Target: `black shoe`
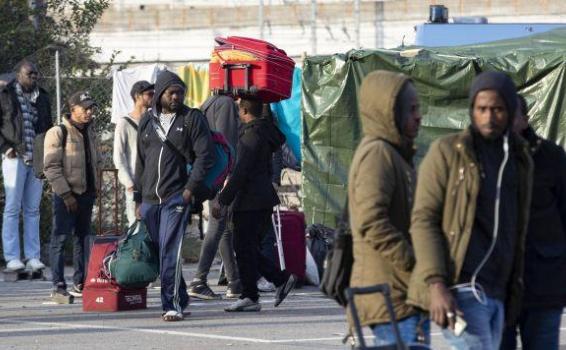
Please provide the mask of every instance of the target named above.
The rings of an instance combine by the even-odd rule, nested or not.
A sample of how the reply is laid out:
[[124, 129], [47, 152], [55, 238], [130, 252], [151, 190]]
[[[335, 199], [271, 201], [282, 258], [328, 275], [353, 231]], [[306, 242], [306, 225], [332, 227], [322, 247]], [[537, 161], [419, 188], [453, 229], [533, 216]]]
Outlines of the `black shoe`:
[[221, 299], [221, 295], [214, 293], [210, 288], [206, 282], [202, 281], [193, 282], [189, 285], [188, 294], [189, 296], [201, 299], [208, 300], [216, 300]]
[[282, 301], [286, 298], [289, 293], [294, 287], [298, 280], [297, 276], [293, 274], [291, 274], [285, 283], [277, 288], [275, 294], [275, 300], [274, 307], [276, 307], [280, 305]]
[[74, 301], [74, 297], [65, 290], [67, 289], [63, 286], [61, 285], [59, 286], [55, 286], [50, 295], [52, 301], [58, 304], [72, 304]]
[[69, 292], [72, 296], [79, 298], [82, 298], [82, 296], [84, 285], [82, 284], [74, 284], [71, 288]]

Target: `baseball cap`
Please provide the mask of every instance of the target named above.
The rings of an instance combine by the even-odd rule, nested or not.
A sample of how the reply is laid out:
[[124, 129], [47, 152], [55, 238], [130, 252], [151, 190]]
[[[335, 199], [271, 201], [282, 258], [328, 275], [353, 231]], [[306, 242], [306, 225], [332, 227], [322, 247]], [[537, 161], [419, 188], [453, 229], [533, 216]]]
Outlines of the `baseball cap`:
[[142, 80], [135, 83], [134, 83], [131, 89], [130, 96], [131, 94], [132, 99], [135, 99], [135, 94], [140, 94], [148, 90], [151, 90], [155, 88], [155, 85], [148, 82], [149, 81]]
[[78, 105], [82, 106], [84, 108], [88, 108], [94, 105], [98, 104], [93, 100], [88, 91], [79, 91], [72, 95], [68, 100], [69, 108]]

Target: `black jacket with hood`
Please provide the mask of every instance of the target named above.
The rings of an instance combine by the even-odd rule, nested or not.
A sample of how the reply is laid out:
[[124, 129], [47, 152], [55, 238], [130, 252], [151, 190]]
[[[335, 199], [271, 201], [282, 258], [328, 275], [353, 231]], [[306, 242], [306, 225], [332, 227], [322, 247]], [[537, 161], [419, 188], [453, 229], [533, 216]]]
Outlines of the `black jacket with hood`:
[[[0, 89], [0, 153], [5, 153], [9, 148], [14, 148], [18, 154], [24, 154], [25, 152], [23, 141], [23, 118], [20, 105], [15, 90], [15, 81], [13, 81]], [[53, 125], [49, 98], [46, 91], [39, 87], [39, 95], [35, 104], [38, 114], [38, 122], [34, 125], [36, 135], [46, 132]]]
[[[207, 121], [200, 110], [187, 107], [183, 104], [177, 112], [168, 133], [167, 137], [179, 151], [183, 154], [186, 161], [177, 156], [175, 152], [162, 142], [155, 131], [152, 120], [159, 124], [159, 113], [161, 113], [160, 99], [165, 90], [170, 86], [176, 84], [185, 87], [185, 85], [175, 73], [164, 71], [158, 75], [155, 87], [155, 93], [151, 108], [143, 116], [138, 126], [137, 157], [135, 175], [135, 188], [134, 201], [139, 202], [143, 201], [150, 204], [161, 204], [173, 195], [181, 193], [185, 189], [190, 190], [197, 200], [204, 188], [203, 182], [207, 172], [213, 165], [215, 160], [214, 147]], [[190, 174], [187, 170], [187, 161], [192, 166]]]
[[536, 135], [532, 128], [528, 128], [522, 135], [529, 143], [534, 162], [534, 171], [533, 190], [529, 224], [526, 242], [524, 283], [525, 287], [524, 306], [529, 307], [566, 307], [566, 161], [566, 153], [561, 147]]
[[231, 177], [219, 196], [219, 202], [223, 205], [227, 206], [234, 202], [233, 211], [270, 210], [280, 202], [272, 183], [272, 154], [279, 149], [285, 141], [285, 137], [272, 122], [264, 118], [258, 118], [242, 126], [237, 150], [238, 158]]

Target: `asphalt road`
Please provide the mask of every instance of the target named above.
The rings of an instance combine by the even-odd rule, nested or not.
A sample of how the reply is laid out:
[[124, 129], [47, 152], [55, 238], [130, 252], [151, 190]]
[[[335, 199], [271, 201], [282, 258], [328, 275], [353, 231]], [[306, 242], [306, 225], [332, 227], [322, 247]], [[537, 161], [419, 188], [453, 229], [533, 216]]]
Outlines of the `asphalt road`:
[[[304, 287], [296, 290], [277, 308], [273, 308], [273, 293], [264, 294], [261, 299], [263, 310], [258, 313], [227, 313], [222, 310], [230, 301], [204, 301], [192, 300], [189, 308], [192, 314], [183, 321], [176, 323], [166, 323], [160, 320], [161, 310], [158, 289], [150, 289], [148, 295], [148, 308], [144, 310], [113, 313], [84, 313], [79, 299], [74, 305], [53, 305], [48, 298], [51, 285], [48, 281], [21, 281], [13, 283], [0, 281], [0, 349], [16, 349], [20, 350], [49, 349], [63, 350], [68, 349], [216, 349], [349, 349], [340, 342], [346, 329], [344, 311], [332, 301], [324, 298], [315, 287]], [[437, 328], [432, 329], [432, 344], [434, 349], [447, 349]], [[194, 266], [185, 266], [184, 277], [192, 277]], [[563, 320], [562, 343], [566, 345], [566, 320]], [[224, 287], [212, 286], [218, 292], [224, 292]]]

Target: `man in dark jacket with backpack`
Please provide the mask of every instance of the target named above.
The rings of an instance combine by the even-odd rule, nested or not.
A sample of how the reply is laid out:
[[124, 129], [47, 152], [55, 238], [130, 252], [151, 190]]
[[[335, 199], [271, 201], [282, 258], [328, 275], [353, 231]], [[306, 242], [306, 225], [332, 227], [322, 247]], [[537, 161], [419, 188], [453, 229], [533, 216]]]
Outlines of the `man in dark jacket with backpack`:
[[238, 158], [235, 168], [228, 182], [218, 197], [218, 202], [213, 209], [213, 216], [218, 217], [226, 211], [228, 206], [233, 205], [234, 242], [236, 253], [236, 257], [243, 289], [240, 299], [225, 309], [225, 311], [260, 311], [259, 297], [256, 283], [259, 272], [278, 287], [276, 293], [275, 306], [279, 305], [295, 285], [297, 277], [284, 271], [278, 270], [272, 261], [262, 256], [259, 251], [261, 239], [265, 233], [270, 222], [273, 206], [279, 204], [279, 200], [272, 183], [272, 154], [285, 142], [285, 137], [272, 122], [260, 117], [263, 106], [262, 102], [254, 99], [241, 99], [239, 106], [239, 115], [243, 125], [240, 135], [237, 154]]
[[[227, 221], [231, 214], [228, 210], [224, 215], [219, 218], [210, 217], [207, 231], [201, 248], [199, 261], [195, 275], [189, 286], [189, 296], [207, 300], [221, 299], [221, 295], [214, 293], [207, 283], [207, 277], [217, 251], [219, 251], [228, 281], [225, 298], [238, 298], [241, 293], [241, 287], [235, 259], [232, 235], [232, 229]], [[235, 149], [238, 139], [239, 118], [237, 105], [232, 97], [225, 95], [214, 95], [205, 101], [201, 108], [207, 119], [209, 127], [216, 132], [222, 133], [231, 146]], [[217, 197], [209, 202], [210, 211], [217, 201]]]
[[153, 241], [159, 243], [161, 294], [164, 321], [179, 321], [183, 319], [183, 310], [188, 306], [188, 297], [181, 267], [181, 250], [184, 233], [190, 217], [190, 207], [197, 202], [202, 194], [206, 173], [213, 166], [215, 161], [212, 137], [205, 118], [199, 110], [190, 108], [183, 104], [186, 87], [179, 77], [172, 72], [164, 71], [157, 78], [152, 108], [145, 113], [139, 125], [137, 146], [138, 150], [135, 175], [135, 186], [134, 199], [138, 205], [138, 217], [143, 218]]

